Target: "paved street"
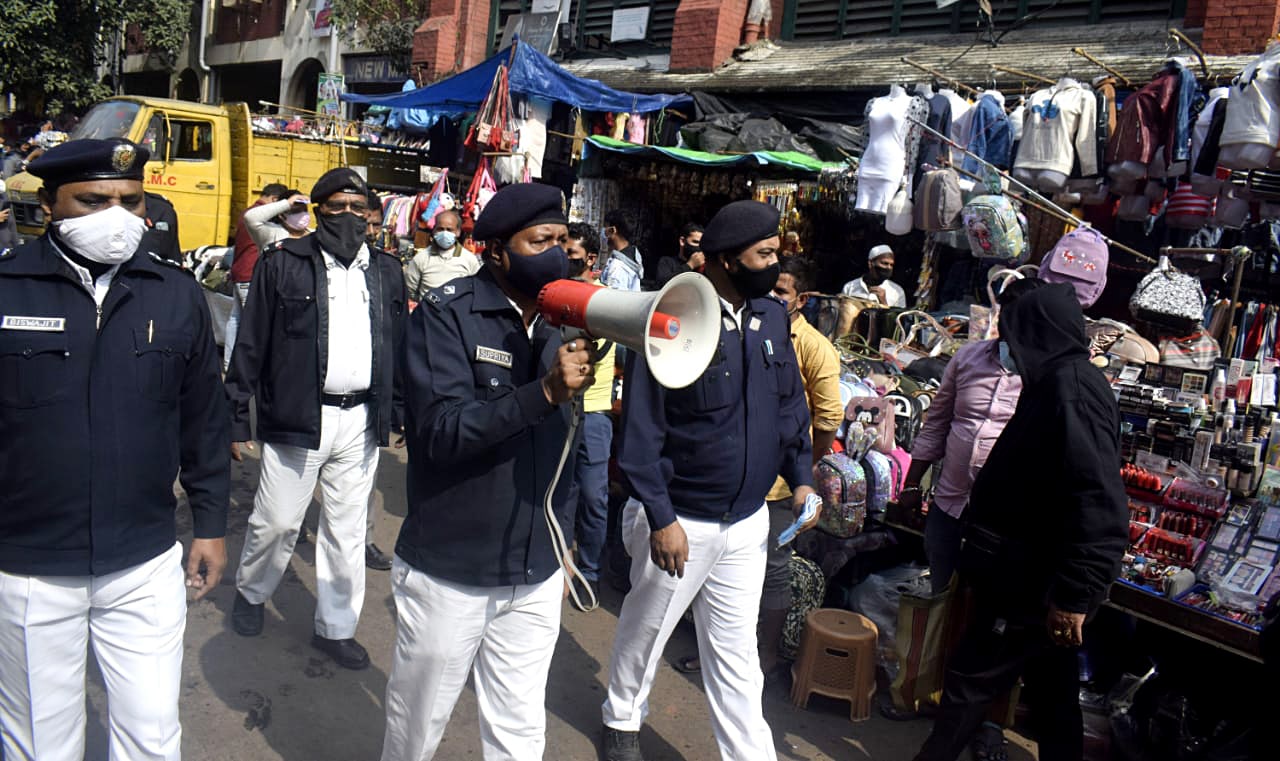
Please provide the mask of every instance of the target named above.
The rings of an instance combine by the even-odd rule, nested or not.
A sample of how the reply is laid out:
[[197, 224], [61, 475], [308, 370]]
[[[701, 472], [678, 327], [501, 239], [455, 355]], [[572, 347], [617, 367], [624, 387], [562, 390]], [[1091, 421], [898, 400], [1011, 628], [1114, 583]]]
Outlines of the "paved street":
[[[185, 761], [367, 761], [379, 758], [383, 728], [383, 701], [394, 639], [394, 613], [388, 573], [369, 571], [367, 595], [358, 638], [369, 650], [374, 665], [363, 673], [343, 670], [309, 646], [315, 598], [314, 545], [300, 544], [287, 577], [267, 610], [266, 632], [260, 639], [244, 639], [231, 632], [227, 618], [234, 598], [234, 572], [257, 479], [256, 458], [233, 466], [232, 504], [228, 542], [230, 566], [220, 588], [191, 606], [187, 627], [182, 700]], [[547, 761], [594, 761], [608, 657], [622, 597], [606, 585], [603, 609], [583, 615], [566, 606], [547, 697], [548, 727]], [[858, 724], [849, 723], [847, 703], [815, 697], [804, 712], [790, 706], [784, 689], [770, 689], [765, 709], [778, 740], [780, 760], [865, 759], [896, 761], [909, 760], [930, 726], [924, 721], [893, 723], [878, 717]], [[642, 743], [649, 761], [711, 761], [718, 758], [700, 683], [666, 666], [660, 670]], [[386, 511], [379, 507], [377, 535], [379, 546], [390, 551], [404, 511], [404, 451], [383, 450], [378, 490]], [[476, 704], [468, 687], [454, 713], [438, 759], [481, 759]], [[96, 672], [91, 678], [87, 761], [106, 761], [105, 699]], [[681, 625], [667, 650], [668, 663], [696, 650], [692, 628]], [[1027, 761], [1034, 756], [1017, 748], [1010, 753], [1014, 761]], [[189, 532], [189, 513], [179, 510], [180, 526]], [[315, 504], [307, 522], [315, 530]]]

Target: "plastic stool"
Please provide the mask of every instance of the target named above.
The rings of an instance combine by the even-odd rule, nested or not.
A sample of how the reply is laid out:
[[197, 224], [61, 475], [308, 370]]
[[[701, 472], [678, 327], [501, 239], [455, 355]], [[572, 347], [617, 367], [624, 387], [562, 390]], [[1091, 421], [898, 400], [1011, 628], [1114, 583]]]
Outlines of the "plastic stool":
[[793, 683], [791, 698], [793, 705], [804, 709], [810, 696], [815, 693], [838, 699], [848, 700], [851, 705], [850, 721], [861, 721], [870, 718], [872, 700], [876, 691], [874, 655], [879, 632], [873, 622], [861, 615], [842, 609], [816, 609], [807, 615], [798, 657], [792, 668]]

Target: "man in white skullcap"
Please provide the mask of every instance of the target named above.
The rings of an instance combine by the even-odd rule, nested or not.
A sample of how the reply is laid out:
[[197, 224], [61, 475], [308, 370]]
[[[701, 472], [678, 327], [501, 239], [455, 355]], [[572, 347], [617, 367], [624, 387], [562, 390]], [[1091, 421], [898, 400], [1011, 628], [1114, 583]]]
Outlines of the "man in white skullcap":
[[885, 307], [906, 308], [906, 294], [903, 288], [889, 279], [892, 275], [895, 261], [893, 250], [887, 245], [880, 244], [872, 248], [868, 255], [868, 269], [866, 274], [845, 284], [842, 295], [878, 303]]

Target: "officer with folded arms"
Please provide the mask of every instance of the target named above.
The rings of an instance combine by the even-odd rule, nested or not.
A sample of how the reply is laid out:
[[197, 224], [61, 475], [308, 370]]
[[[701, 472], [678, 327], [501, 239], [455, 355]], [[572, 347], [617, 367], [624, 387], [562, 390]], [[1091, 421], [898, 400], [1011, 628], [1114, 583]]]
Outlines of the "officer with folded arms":
[[[474, 229], [476, 241], [484, 241], [483, 268], [475, 277], [457, 279], [431, 291], [411, 316], [405, 347], [407, 435], [409, 444], [408, 511], [396, 548], [392, 579], [397, 617], [397, 637], [386, 702], [387, 720], [382, 761], [426, 761], [434, 756], [456, 701], [471, 674], [479, 707], [483, 757], [487, 760], [534, 761], [543, 757], [546, 718], [545, 697], [548, 672], [559, 630], [564, 583], [544, 511], [544, 496], [552, 481], [570, 430], [570, 399], [594, 379], [587, 340], [562, 341], [560, 332], [537, 316], [537, 297], [544, 285], [568, 275], [568, 229], [558, 188], [534, 183], [506, 186], [494, 195]], [[574, 464], [570, 456], [552, 500], [561, 530], [572, 527], [569, 499]]]
[[[264, 249], [255, 268], [227, 378], [227, 389], [233, 405], [232, 437], [237, 443], [250, 441], [249, 400], [256, 397], [258, 436], [263, 442], [260, 480], [236, 577], [237, 594], [232, 615], [233, 630], [245, 637], [262, 633], [265, 605], [283, 577], [318, 480], [322, 489], [322, 510], [316, 552], [317, 606], [312, 644], [344, 668], [362, 669], [370, 665], [366, 650], [354, 639], [365, 591], [365, 544], [367, 507], [378, 464], [378, 445], [387, 445], [392, 427], [398, 427], [395, 373], [397, 348], [402, 337], [407, 301], [399, 259], [366, 245], [368, 187], [352, 169], [338, 168], [320, 177], [311, 192], [318, 220], [316, 233], [283, 240]], [[240, 460], [239, 444], [233, 444], [233, 457]]]
[[[28, 168], [44, 182], [39, 196], [50, 227], [38, 240], [0, 253], [0, 534], [0, 755], [8, 761], [80, 761], [84, 756], [86, 648], [92, 647], [107, 688], [111, 759], [179, 759], [180, 751], [179, 696], [188, 587], [198, 599], [217, 586], [226, 561], [224, 540], [229, 489], [229, 434], [218, 354], [204, 297], [194, 278], [147, 248], [143, 177], [148, 151], [124, 139], [82, 139], [51, 148]], [[185, 564], [175, 525], [174, 477], [180, 481], [191, 508], [194, 537]]]

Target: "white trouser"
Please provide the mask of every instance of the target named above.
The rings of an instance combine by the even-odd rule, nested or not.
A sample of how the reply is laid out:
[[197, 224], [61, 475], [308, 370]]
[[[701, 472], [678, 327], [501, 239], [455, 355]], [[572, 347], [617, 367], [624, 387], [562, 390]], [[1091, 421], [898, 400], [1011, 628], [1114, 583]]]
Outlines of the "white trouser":
[[549, 668], [560, 627], [563, 577], [559, 570], [541, 584], [497, 587], [466, 586], [436, 578], [414, 569], [397, 556], [391, 573], [397, 614], [397, 637], [386, 700], [387, 724], [381, 761], [427, 761], [434, 756], [454, 706], [473, 667], [484, 760], [489, 761], [536, 761], [543, 757], [546, 725], [545, 696]]
[[265, 603], [275, 591], [290, 560], [318, 478], [322, 493], [322, 509], [316, 548], [317, 601], [314, 632], [327, 639], [354, 638], [365, 592], [364, 547], [368, 501], [376, 473], [378, 454], [375, 436], [370, 426], [367, 404], [346, 410], [322, 405], [321, 440], [319, 449], [263, 443], [259, 483], [236, 578], [237, 589], [251, 604]]
[[623, 539], [632, 558], [631, 590], [624, 599], [612, 650], [608, 696], [602, 708], [604, 725], [622, 731], [638, 731], [648, 713], [648, 698], [667, 640], [692, 601], [703, 681], [710, 706], [714, 732], [723, 759], [739, 761], [773, 761], [776, 757], [771, 730], [764, 719], [762, 706], [763, 678], [759, 663], [756, 632], [762, 586], [766, 568], [769, 513], [763, 506], [751, 516], [736, 523], [677, 518], [688, 538], [689, 554], [682, 579], [670, 575], [651, 561], [649, 542], [650, 532], [642, 505], [630, 499], [622, 516]]
[[238, 327], [241, 320], [243, 308], [249, 291], [250, 283], [233, 283], [233, 304], [226, 323], [224, 342], [223, 367], [224, 374], [228, 369], [238, 333]]
[[109, 758], [113, 761], [177, 761], [180, 757], [179, 696], [186, 612], [186, 596], [180, 543], [143, 564], [101, 576], [25, 576], [0, 573], [0, 733], [5, 761], [83, 761], [85, 750], [86, 705], [85, 684], [87, 646], [91, 643], [107, 689], [109, 722]]

